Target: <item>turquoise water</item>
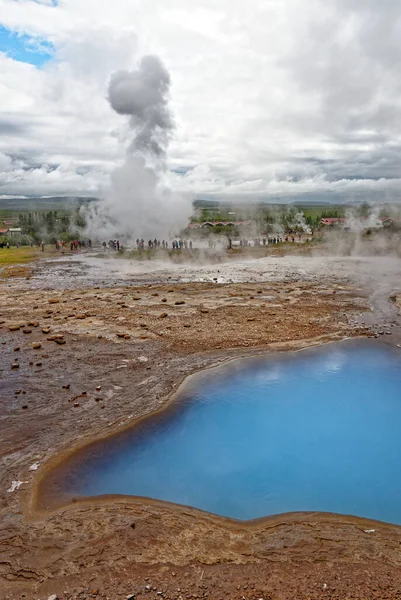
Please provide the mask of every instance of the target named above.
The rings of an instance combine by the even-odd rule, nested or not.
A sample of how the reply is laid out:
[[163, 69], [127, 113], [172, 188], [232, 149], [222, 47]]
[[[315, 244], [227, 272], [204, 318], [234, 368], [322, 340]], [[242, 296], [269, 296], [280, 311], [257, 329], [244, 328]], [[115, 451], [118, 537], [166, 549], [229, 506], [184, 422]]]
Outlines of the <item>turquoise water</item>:
[[242, 361], [208, 372], [195, 381], [183, 400], [173, 405], [172, 409], [147, 420], [133, 430], [98, 446], [71, 464], [64, 476], [64, 486], [74, 495], [124, 494], [144, 496], [196, 507], [216, 514], [243, 520], [292, 511], [325, 511], [356, 515], [401, 524], [401, 353], [370, 341], [328, 346], [314, 350]]

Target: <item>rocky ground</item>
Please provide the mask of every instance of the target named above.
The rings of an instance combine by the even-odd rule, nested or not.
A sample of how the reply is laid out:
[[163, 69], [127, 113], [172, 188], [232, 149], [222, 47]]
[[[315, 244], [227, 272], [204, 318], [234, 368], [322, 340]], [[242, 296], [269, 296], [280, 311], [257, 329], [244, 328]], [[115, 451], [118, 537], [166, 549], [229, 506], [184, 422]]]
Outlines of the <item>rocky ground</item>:
[[[187, 508], [131, 499], [83, 500], [57, 508], [50, 495], [37, 497], [37, 484], [52, 459], [89, 440], [124, 428], [134, 419], [161, 407], [189, 374], [228, 359], [268, 349], [289, 350], [355, 335], [379, 336], [370, 342], [401, 344], [396, 302], [387, 302], [396, 278], [380, 279], [378, 294], [371, 263], [364, 266], [366, 277], [354, 277], [355, 261], [342, 271], [331, 261], [312, 263], [275, 259], [217, 267], [185, 267], [172, 271], [165, 265], [131, 270], [125, 265], [67, 258], [60, 262], [38, 264], [31, 279], [4, 280], [0, 285], [0, 390], [1, 400], [0, 479], [0, 598], [110, 598], [232, 599], [284, 598], [401, 598], [401, 528], [349, 517], [315, 514], [284, 515], [247, 524], [227, 521]], [[399, 263], [390, 269], [388, 261], [380, 272], [399, 273]]]

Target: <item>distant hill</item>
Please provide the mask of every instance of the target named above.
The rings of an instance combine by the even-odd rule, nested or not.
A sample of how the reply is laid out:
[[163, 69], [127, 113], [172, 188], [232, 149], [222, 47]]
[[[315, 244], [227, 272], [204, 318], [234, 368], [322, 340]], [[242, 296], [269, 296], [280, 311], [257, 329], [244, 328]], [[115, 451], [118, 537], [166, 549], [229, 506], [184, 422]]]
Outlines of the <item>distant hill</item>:
[[66, 210], [78, 207], [98, 199], [90, 197], [75, 197], [55, 196], [53, 197], [28, 197], [0, 198], [0, 210], [26, 211], [27, 210], [33, 211], [54, 210]]

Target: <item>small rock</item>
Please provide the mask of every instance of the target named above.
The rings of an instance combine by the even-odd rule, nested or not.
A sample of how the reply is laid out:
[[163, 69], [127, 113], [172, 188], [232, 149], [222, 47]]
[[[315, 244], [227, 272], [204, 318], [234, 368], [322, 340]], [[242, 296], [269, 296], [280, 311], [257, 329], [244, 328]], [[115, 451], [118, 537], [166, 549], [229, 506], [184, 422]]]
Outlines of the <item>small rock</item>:
[[101, 390], [101, 386], [97, 386], [96, 389], [97, 392]]
[[205, 314], [209, 313], [209, 310], [208, 309], [202, 309], [199, 311], [203, 314]]
[[15, 394], [17, 395], [21, 394], [22, 390], [15, 390]]
[[39, 322], [37, 321], [28, 321], [27, 324], [27, 326], [33, 327], [37, 327], [39, 326]]
[[54, 298], [50, 298], [52, 299], [48, 299], [48, 303], [51, 304], [55, 304], [60, 302], [60, 299]]
[[24, 405], [23, 404], [22, 409], [26, 410], [24, 409], [28, 409], [28, 405]]
[[189, 328], [192, 326], [189, 324], [184, 324], [183, 327], [185, 328]]
[[21, 366], [17, 363], [14, 363], [11, 365], [11, 369], [17, 369]]
[[185, 303], [185, 301], [179, 300], [180, 301], [176, 301], [175, 304], [175, 305], [179, 306], [180, 305], [184, 305]]
[[20, 347], [16, 347], [12, 350], [14, 350], [14, 352], [16, 352], [20, 351]]
[[40, 349], [42, 346], [43, 345], [39, 342], [36, 342], [32, 343], [32, 348], [35, 349]]
[[81, 405], [78, 403], [74, 403], [73, 405], [74, 407], [78, 407]]
[[36, 365], [37, 367], [41, 367], [42, 366], [42, 362], [37, 362]]
[[24, 329], [23, 328], [23, 333], [26, 334], [30, 334], [32, 333], [32, 329], [26, 329], [28, 328]]
[[52, 594], [54, 595], [49, 596], [47, 600], [58, 600], [58, 596], [56, 594]]
[[167, 298], [163, 298], [162, 300], [161, 298], [161, 302], [166, 303], [167, 302]]
[[20, 329], [20, 325], [10, 325], [9, 328], [10, 331], [16, 331]]
[[57, 343], [55, 344], [62, 345], [66, 344], [66, 341], [63, 339], [58, 338], [54, 340]]
[[168, 317], [168, 313], [164, 312], [160, 314], [159, 317], [160, 318], [162, 319]]
[[42, 333], [46, 334], [50, 333], [51, 329], [51, 327], [45, 327], [41, 329]]
[[125, 338], [126, 335], [129, 335], [123, 332], [117, 332], [117, 334], [116, 334], [118, 338]]
[[124, 339], [126, 339], [126, 340], [130, 339], [130, 335], [126, 334], [125, 336], [124, 334]]

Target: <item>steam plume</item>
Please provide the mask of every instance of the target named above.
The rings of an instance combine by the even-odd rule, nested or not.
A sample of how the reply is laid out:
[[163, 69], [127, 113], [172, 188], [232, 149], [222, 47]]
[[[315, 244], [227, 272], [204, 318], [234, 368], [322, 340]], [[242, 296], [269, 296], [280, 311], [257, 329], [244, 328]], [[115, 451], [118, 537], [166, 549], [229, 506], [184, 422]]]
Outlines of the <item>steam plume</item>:
[[132, 140], [128, 145], [125, 163], [116, 169], [111, 178], [111, 185], [102, 195], [102, 200], [97, 206], [90, 207], [89, 228], [94, 238], [119, 238], [131, 242], [137, 238], [167, 238], [177, 232], [186, 225], [191, 211], [190, 203], [174, 193], [162, 183], [166, 167], [166, 154], [174, 127], [174, 123], [169, 107], [170, 74], [158, 57], [149, 55], [141, 58], [136, 69], [132, 71], [120, 71], [112, 74], [108, 88], [108, 99], [111, 106], [118, 114], [129, 117], [129, 124]]
[[159, 59], [154, 56], [145, 56], [141, 60], [136, 71], [121, 71], [114, 74], [111, 78], [108, 90], [108, 98], [111, 106], [118, 114], [130, 116], [130, 126], [135, 132], [135, 137], [131, 147], [131, 152], [147, 152], [153, 155], [160, 155], [164, 153], [168, 145], [169, 135], [173, 127], [173, 120], [168, 105], [168, 97], [170, 85], [170, 75]]

